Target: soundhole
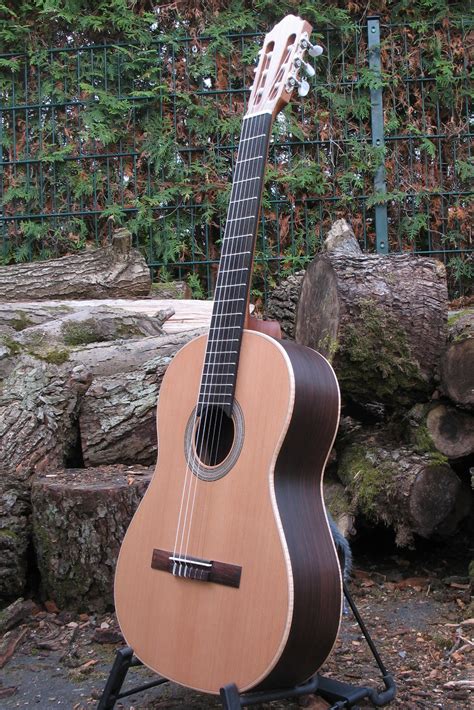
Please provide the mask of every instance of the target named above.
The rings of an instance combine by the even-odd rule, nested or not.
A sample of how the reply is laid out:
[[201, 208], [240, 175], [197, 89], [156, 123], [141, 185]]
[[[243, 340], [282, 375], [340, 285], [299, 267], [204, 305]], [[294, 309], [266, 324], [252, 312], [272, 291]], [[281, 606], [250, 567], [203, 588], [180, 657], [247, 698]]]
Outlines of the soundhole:
[[233, 420], [219, 406], [209, 406], [204, 408], [197, 422], [194, 438], [194, 445], [197, 457], [204, 466], [215, 467], [224, 461], [230, 452], [234, 439], [234, 435], [235, 429]]
[[186, 458], [190, 469], [199, 479], [210, 481], [216, 480], [227, 474], [234, 466], [240, 454], [244, 439], [244, 421], [242, 409], [235, 398], [231, 418], [218, 406], [208, 406], [196, 418], [196, 409], [192, 412], [186, 428], [184, 445]]

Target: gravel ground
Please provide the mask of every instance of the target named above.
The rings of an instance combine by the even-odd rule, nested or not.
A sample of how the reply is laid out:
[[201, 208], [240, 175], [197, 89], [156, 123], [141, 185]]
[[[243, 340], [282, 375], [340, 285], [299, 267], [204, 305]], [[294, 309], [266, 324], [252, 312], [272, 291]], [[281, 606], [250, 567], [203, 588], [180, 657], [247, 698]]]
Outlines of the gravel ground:
[[[351, 585], [352, 593], [361, 614], [376, 642], [386, 667], [396, 677], [397, 697], [389, 706], [406, 710], [424, 709], [461, 710], [473, 707], [474, 676], [472, 658], [474, 627], [474, 613], [466, 571], [472, 552], [464, 538], [447, 547], [421, 549], [413, 553], [394, 553], [387, 557], [372, 549], [361, 554], [360, 545], [355, 551], [355, 565]], [[113, 661], [115, 650], [122, 641], [114, 615], [73, 614], [56, 608], [53, 603], [30, 605], [25, 608], [25, 615], [17, 621], [0, 642], [0, 663], [3, 667], [0, 683], [0, 707], [4, 710], [33, 707], [47, 710], [59, 707], [82, 710], [96, 707]], [[340, 635], [333, 654], [321, 672], [352, 684], [380, 687], [380, 675], [351, 612], [344, 616]], [[168, 683], [118, 702], [116, 708], [140, 710], [162, 708], [203, 709], [221, 706], [216, 699]], [[284, 701], [260, 706], [268, 708], [291, 708], [308, 707], [322, 709], [330, 706], [320, 699], [313, 697], [298, 701]], [[141, 666], [130, 671], [127, 682], [130, 686], [151, 681], [157, 676]], [[373, 707], [370, 703], [361, 702], [360, 708]]]

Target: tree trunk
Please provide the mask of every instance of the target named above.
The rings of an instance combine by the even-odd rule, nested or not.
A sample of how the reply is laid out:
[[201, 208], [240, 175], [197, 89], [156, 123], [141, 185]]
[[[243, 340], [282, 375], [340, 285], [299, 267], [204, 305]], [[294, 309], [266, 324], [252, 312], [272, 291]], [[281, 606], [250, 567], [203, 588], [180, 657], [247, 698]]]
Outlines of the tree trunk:
[[163, 376], [172, 357], [160, 355], [131, 372], [107, 376], [97, 377], [89, 388], [82, 401], [79, 421], [83, 459], [86, 466], [93, 466], [118, 463], [152, 465], [156, 460], [157, 447], [156, 414], [157, 397]]
[[116, 562], [121, 543], [130, 521], [151, 479], [152, 469], [134, 465], [82, 469], [50, 470], [47, 475], [38, 476], [33, 483], [32, 496], [34, 541], [40, 575], [43, 598], [55, 601], [59, 608], [85, 611], [110, 609], [113, 604], [113, 579]]
[[448, 335], [448, 344], [441, 361], [441, 381], [443, 391], [451, 400], [457, 404], [470, 409], [474, 408], [474, 308], [454, 315], [449, 318]]
[[46, 261], [0, 267], [0, 300], [13, 301], [31, 300], [98, 298], [144, 296], [149, 293], [151, 285], [150, 272], [144, 259], [138, 251], [131, 248], [131, 235], [125, 228], [116, 231], [110, 247], [88, 250], [77, 254]]
[[393, 528], [396, 534], [396, 541], [399, 546], [412, 545], [415, 534], [425, 538], [450, 535], [455, 531], [460, 520], [468, 514], [470, 505], [470, 493], [444, 458], [439, 455], [415, 453], [411, 448], [401, 446], [380, 429], [364, 430], [357, 427], [338, 443], [343, 447], [339, 457], [338, 476], [346, 486], [355, 512], [372, 522], [383, 523]]
[[[346, 248], [339, 242], [334, 250], [319, 254], [307, 269], [301, 291], [296, 320], [296, 341], [320, 351], [333, 362], [344, 396], [357, 402], [378, 402], [390, 405], [410, 403], [421, 397], [427, 397], [434, 388], [433, 382], [446, 339], [447, 293], [445, 270], [441, 263], [432, 258], [419, 258], [404, 254], [387, 256], [356, 254], [353, 245]], [[351, 233], [347, 230], [346, 239], [352, 241]]]
[[65, 457], [75, 448], [77, 436], [76, 422], [79, 399], [90, 382], [83, 368], [78, 367], [71, 373], [57, 366], [24, 356], [18, 362], [14, 370], [4, 382], [0, 395], [0, 596], [8, 598], [20, 595], [23, 591], [26, 579], [26, 556], [30, 535], [30, 488], [32, 475], [36, 472], [64, 465]]

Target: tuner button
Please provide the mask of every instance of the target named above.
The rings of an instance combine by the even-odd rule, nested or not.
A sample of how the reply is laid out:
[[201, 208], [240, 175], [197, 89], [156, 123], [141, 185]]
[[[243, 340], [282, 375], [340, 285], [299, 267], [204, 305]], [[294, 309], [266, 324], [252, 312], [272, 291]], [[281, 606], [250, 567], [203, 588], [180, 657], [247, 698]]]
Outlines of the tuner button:
[[316, 57], [320, 56], [323, 52], [323, 48], [319, 45], [313, 45], [309, 43], [308, 44], [308, 51], [311, 57]]
[[310, 87], [309, 83], [304, 79], [301, 79], [301, 81], [297, 82], [298, 88], [298, 92], [299, 96], [303, 97], [307, 95], [309, 93]]

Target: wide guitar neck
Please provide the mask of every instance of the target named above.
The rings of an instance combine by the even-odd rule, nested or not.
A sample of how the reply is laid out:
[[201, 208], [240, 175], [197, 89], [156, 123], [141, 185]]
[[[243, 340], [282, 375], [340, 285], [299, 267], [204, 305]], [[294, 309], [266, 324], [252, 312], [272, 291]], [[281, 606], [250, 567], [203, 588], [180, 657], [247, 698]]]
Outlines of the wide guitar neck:
[[212, 315], [199, 396], [198, 411], [204, 406], [217, 405], [230, 416], [232, 409], [242, 334], [246, 315], [265, 168], [273, 115], [269, 112], [246, 116], [243, 121], [237, 159], [234, 170], [233, 181], [226, 221]]

